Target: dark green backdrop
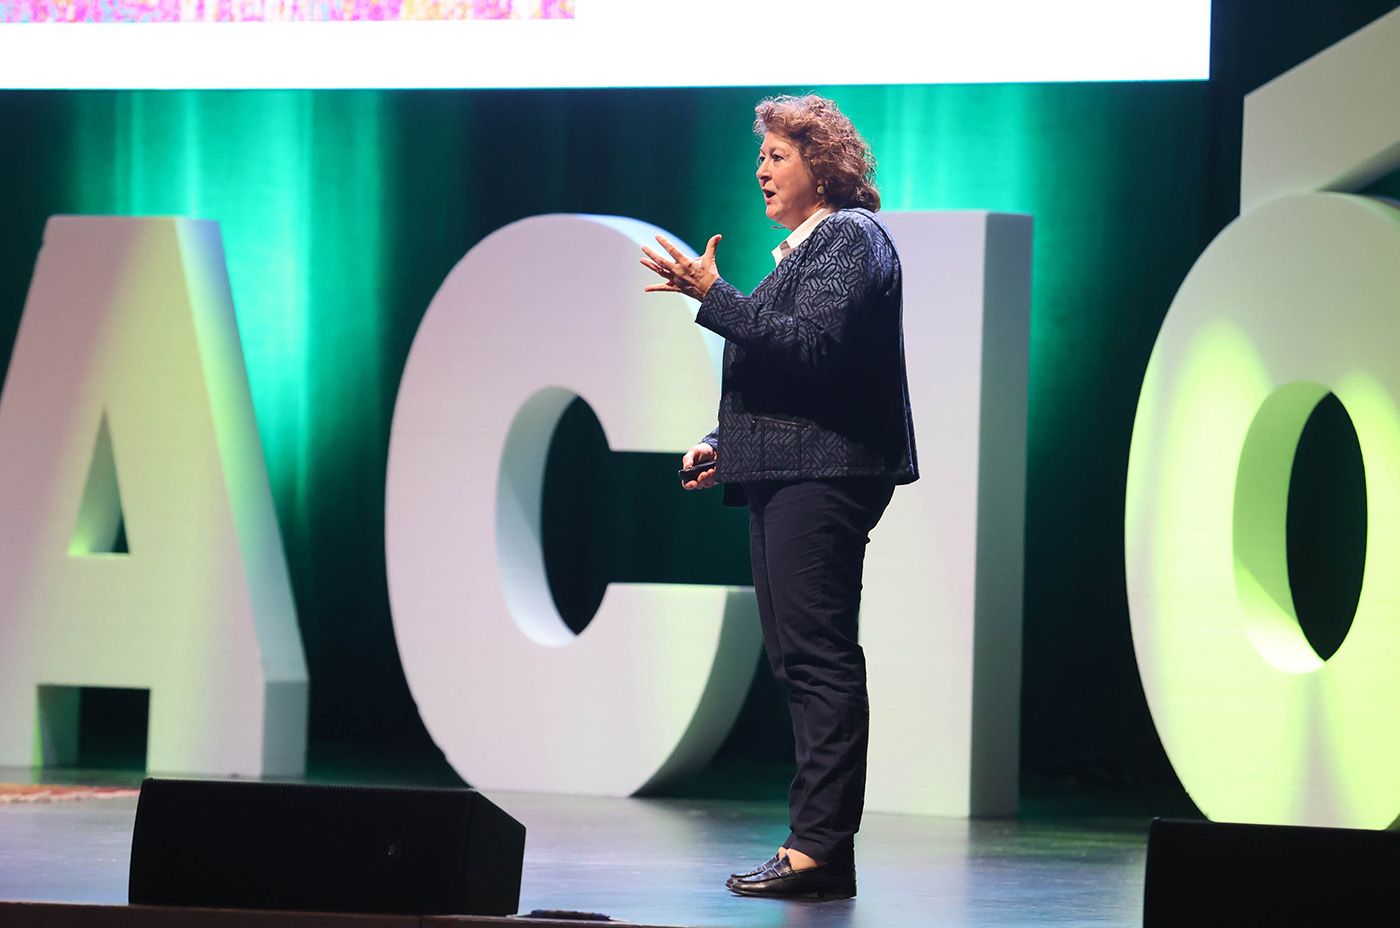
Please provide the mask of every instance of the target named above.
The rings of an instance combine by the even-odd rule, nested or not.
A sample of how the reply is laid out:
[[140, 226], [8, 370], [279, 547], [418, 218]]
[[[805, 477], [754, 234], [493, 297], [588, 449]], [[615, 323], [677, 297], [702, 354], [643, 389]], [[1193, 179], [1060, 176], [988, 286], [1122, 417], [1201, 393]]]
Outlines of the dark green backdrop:
[[[1203, 247], [1236, 212], [1242, 94], [1398, 5], [1392, 0], [1344, 0], [1335, 4], [1215, 0], [1211, 81], [1198, 83], [567, 91], [7, 92], [0, 94], [0, 175], [9, 179], [0, 226], [0, 341], [11, 344], [46, 217], [59, 212], [197, 215], [221, 221], [255, 402], [289, 560], [312, 681], [312, 756], [434, 760], [397, 663], [384, 586], [382, 499], [388, 431], [398, 379], [416, 326], [443, 277], [470, 247], [499, 226], [529, 215], [561, 211], [623, 214], [656, 223], [695, 245], [722, 231], [721, 269], [732, 282], [750, 288], [764, 273], [773, 239], [752, 176], [751, 105], [766, 92], [813, 89], [835, 96], [876, 148], [886, 209], [979, 208], [1033, 213], [1036, 226], [1031, 350], [1022, 759], [1027, 789], [1084, 783], [1094, 790], [1175, 785], [1148, 716], [1133, 662], [1122, 571], [1122, 491], [1137, 391], [1158, 327], [1177, 286]], [[575, 407], [561, 427], [549, 467], [561, 476], [573, 466], [594, 475], [586, 490], [555, 493], [545, 501], [547, 555], [558, 602], [573, 624], [582, 625], [609, 579], [747, 583], [743, 516], [710, 498], [673, 492], [673, 457], [610, 454], [587, 407]], [[1364, 506], [1354, 443], [1342, 412], [1321, 410], [1300, 458], [1299, 535], [1338, 542], [1294, 549], [1296, 574], [1324, 640], [1340, 632], [1324, 627], [1357, 582]], [[781, 702], [761, 666], [745, 713], [711, 773], [783, 762], [787, 746]], [[937, 454], [939, 435], [920, 434], [922, 454]]]

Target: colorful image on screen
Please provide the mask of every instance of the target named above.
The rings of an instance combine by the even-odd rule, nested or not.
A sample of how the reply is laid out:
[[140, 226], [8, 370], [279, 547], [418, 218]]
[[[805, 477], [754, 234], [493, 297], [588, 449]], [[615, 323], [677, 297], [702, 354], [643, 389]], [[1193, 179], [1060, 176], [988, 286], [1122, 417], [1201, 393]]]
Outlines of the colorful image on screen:
[[[778, 34], [756, 22], [753, 0], [423, 0], [0, 0], [0, 89], [595, 88], [709, 86], [817, 88], [838, 85], [1160, 80], [1202, 80], [1209, 72], [1211, 0], [860, 0], [800, 0], [801, 15], [783, 16]], [[848, 22], [854, 6], [876, 41], [842, 42], [831, 24]], [[836, 49], [831, 54], [788, 54], [791, 49]]]
[[91, 23], [367, 21], [422, 20], [533, 20], [574, 18], [574, 0], [0, 0], [0, 22]]

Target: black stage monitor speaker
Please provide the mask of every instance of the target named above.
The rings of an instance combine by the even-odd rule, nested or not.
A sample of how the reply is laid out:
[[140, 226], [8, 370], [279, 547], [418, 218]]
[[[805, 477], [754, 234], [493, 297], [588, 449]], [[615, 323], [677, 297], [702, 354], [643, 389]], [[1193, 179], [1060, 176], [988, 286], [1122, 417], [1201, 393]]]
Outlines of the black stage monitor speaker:
[[128, 896], [131, 904], [418, 915], [439, 914], [506, 915], [518, 911], [525, 827], [472, 789], [373, 788], [229, 781], [153, 779], [146, 779], [140, 793], [133, 835]]
[[1395, 887], [1400, 876], [1400, 835], [1395, 832], [1313, 827], [1256, 825], [1158, 819], [1151, 824], [1147, 854], [1144, 905], [1144, 928], [1172, 926], [1338, 926], [1396, 924]]

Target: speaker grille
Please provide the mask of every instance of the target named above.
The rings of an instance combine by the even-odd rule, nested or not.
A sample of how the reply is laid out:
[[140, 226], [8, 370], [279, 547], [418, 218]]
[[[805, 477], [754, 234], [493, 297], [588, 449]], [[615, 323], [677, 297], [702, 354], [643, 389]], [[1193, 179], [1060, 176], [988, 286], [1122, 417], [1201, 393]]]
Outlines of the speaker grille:
[[1144, 928], [1190, 925], [1358, 925], [1395, 923], [1393, 915], [1377, 921], [1374, 912], [1393, 910], [1393, 886], [1400, 867], [1400, 837], [1395, 832], [1316, 827], [1154, 820], [1150, 829], [1145, 875]]
[[518, 909], [525, 828], [474, 790], [378, 788], [152, 778], [143, 783], [134, 827], [128, 899], [133, 904], [392, 914], [512, 914]]

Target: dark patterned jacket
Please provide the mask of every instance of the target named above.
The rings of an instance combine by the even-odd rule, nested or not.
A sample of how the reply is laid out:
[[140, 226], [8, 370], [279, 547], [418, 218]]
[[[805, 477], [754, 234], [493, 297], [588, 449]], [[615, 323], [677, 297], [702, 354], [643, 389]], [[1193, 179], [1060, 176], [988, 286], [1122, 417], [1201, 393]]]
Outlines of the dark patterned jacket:
[[702, 440], [716, 449], [727, 504], [743, 505], [742, 482], [852, 476], [889, 476], [899, 485], [917, 480], [917, 461], [904, 360], [902, 325], [902, 276], [899, 260], [881, 220], [865, 209], [843, 209], [827, 217], [747, 297], [722, 279], [712, 285], [700, 307], [696, 322], [726, 338], [718, 428]]

